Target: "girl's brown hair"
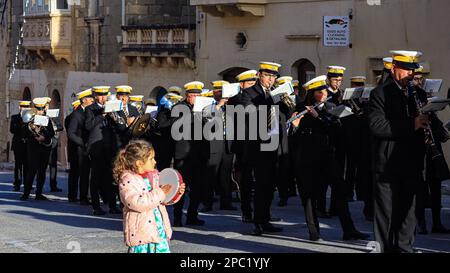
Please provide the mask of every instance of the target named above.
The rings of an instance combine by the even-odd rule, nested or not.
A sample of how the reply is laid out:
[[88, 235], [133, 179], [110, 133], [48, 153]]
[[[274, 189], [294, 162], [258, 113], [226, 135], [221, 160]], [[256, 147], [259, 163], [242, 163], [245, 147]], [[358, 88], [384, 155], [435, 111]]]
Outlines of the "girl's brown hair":
[[131, 171], [137, 173], [137, 168], [136, 163], [139, 159], [145, 163], [149, 158], [151, 156], [155, 154], [154, 150], [151, 144], [145, 141], [141, 140], [137, 140], [135, 141], [131, 141], [125, 148], [120, 151], [115, 160], [113, 172], [113, 175], [115, 183], [119, 182], [124, 171]]

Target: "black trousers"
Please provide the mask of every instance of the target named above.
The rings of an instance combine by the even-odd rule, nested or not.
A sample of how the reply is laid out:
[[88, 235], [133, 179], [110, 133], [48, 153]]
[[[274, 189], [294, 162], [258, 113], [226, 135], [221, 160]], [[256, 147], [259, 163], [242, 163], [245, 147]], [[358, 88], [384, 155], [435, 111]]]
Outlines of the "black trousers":
[[246, 163], [239, 161], [240, 162], [238, 167], [240, 175], [240, 197], [242, 214], [249, 217], [252, 217], [253, 213], [252, 205], [251, 204], [253, 200], [254, 178], [254, 168], [253, 164]]
[[289, 155], [280, 155], [279, 157], [278, 155], [277, 166], [277, 174], [276, 185], [280, 199], [284, 200], [288, 200], [289, 189], [293, 182], [292, 181], [292, 176], [290, 176], [290, 164]]
[[296, 161], [298, 186], [305, 211], [305, 216], [310, 235], [320, 235], [320, 229], [316, 211], [316, 204], [323, 196], [323, 185], [327, 183], [324, 181], [329, 181], [334, 191], [335, 208], [340, 220], [341, 227], [344, 233], [351, 232], [355, 229], [346, 198], [346, 193], [347, 187], [341, 175], [340, 165], [336, 161], [336, 159], [330, 149], [320, 150], [320, 147], [313, 146], [315, 135], [302, 137], [298, 152], [298, 156]]
[[27, 148], [27, 164], [28, 170], [26, 175], [24, 193], [25, 196], [29, 196], [33, 183], [35, 176], [37, 181], [36, 190], [36, 195], [41, 195], [43, 191], [44, 183], [45, 185], [46, 172], [49, 160], [50, 152], [49, 148], [47, 148], [39, 144], [33, 143], [28, 143]]
[[271, 217], [270, 209], [273, 198], [273, 194], [275, 189], [277, 177], [277, 165], [278, 155], [276, 150], [272, 152], [259, 152], [257, 155], [257, 159], [254, 171], [256, 180], [255, 184], [254, 207], [254, 224], [264, 224], [269, 222]]
[[[182, 176], [185, 183], [189, 191], [189, 204], [187, 212], [187, 219], [196, 219], [198, 216], [198, 208], [201, 202], [202, 202], [204, 190], [203, 191], [204, 175], [204, 170], [206, 162], [198, 158], [188, 158], [182, 159], [175, 160], [174, 164], [175, 169], [179, 171]], [[182, 210], [184, 206], [185, 199], [185, 195], [183, 195], [179, 202], [174, 205], [174, 219], [181, 220], [182, 216]]]
[[109, 208], [116, 208], [116, 200], [117, 186], [113, 185], [112, 168], [112, 158], [107, 151], [101, 149], [99, 150], [94, 150], [90, 152], [91, 172], [92, 174], [90, 184], [90, 189], [92, 205], [94, 210], [100, 209], [100, 200], [99, 195], [101, 191], [103, 194], [103, 201], [107, 201]]
[[16, 145], [13, 152], [14, 152], [15, 163], [14, 172], [14, 187], [20, 187], [22, 183], [25, 183], [27, 169], [27, 150], [26, 143], [21, 143], [17, 145]]
[[68, 198], [72, 200], [77, 199], [79, 188], [79, 200], [84, 201], [88, 200], [88, 196], [89, 182], [90, 172], [91, 168], [89, 158], [88, 156], [84, 155], [82, 149], [79, 148], [71, 152], [70, 169], [68, 183]]
[[232, 183], [231, 176], [233, 161], [233, 154], [225, 153], [225, 143], [223, 147], [224, 148], [221, 152], [214, 154], [210, 154], [210, 159], [207, 164], [205, 172], [205, 179], [204, 183], [205, 187], [204, 198], [204, 202], [205, 206], [212, 206], [215, 193], [218, 193], [220, 196], [220, 206], [231, 206], [232, 202]]
[[416, 220], [415, 211], [415, 206], [417, 187], [420, 180], [420, 174], [407, 176], [403, 177], [399, 175], [377, 173], [374, 190], [375, 208], [375, 220], [374, 225], [375, 239], [380, 245], [381, 252], [390, 253], [413, 253], [413, 244], [415, 237]]
[[418, 222], [424, 224], [426, 223], [425, 212], [425, 208], [430, 207], [432, 212], [432, 220], [433, 226], [437, 226], [441, 225], [441, 215], [440, 217], [442, 207], [441, 200], [441, 181], [429, 178], [431, 179], [420, 180], [419, 184], [417, 196], [416, 216]]
[[57, 147], [52, 148], [50, 152], [49, 166], [50, 180], [50, 188], [53, 190], [57, 188], [57, 165], [58, 149], [58, 145], [55, 146]]

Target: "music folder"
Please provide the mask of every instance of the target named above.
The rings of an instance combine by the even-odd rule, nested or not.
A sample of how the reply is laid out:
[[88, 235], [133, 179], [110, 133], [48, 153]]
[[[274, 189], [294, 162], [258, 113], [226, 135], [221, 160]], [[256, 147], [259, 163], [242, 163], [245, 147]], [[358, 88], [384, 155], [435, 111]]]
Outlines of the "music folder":
[[293, 88], [292, 83], [288, 82], [284, 84], [271, 91], [270, 94], [275, 104], [281, 101], [281, 97], [285, 94], [290, 95], [292, 95], [294, 92]]
[[421, 111], [424, 113], [437, 112], [444, 110], [450, 103], [450, 99], [445, 99], [433, 98], [429, 100], [428, 104], [422, 107]]
[[49, 117], [46, 116], [36, 115], [34, 117], [34, 122], [33, 122], [35, 125], [42, 126], [46, 127], [48, 125], [49, 121]]
[[233, 83], [231, 84], [226, 84], [222, 86], [222, 98], [230, 98], [236, 95], [240, 92], [240, 84], [238, 83]]
[[105, 113], [109, 113], [121, 111], [123, 108], [122, 101], [120, 100], [114, 100], [112, 101], [107, 101], [105, 104]]
[[55, 118], [59, 117], [60, 109], [50, 109], [48, 110], [47, 111], [47, 116], [50, 118]]
[[203, 97], [199, 96], [195, 98], [195, 103], [193, 108], [193, 112], [202, 112], [205, 107], [212, 105], [215, 101], [215, 99], [210, 97]]
[[374, 87], [365, 87], [361, 97], [363, 99], [368, 99], [366, 100], [370, 99], [371, 92], [376, 88]]
[[442, 85], [443, 80], [441, 79], [426, 79], [424, 87], [425, 92], [430, 93], [439, 93]]
[[348, 116], [355, 114], [353, 113], [351, 108], [344, 105], [340, 105], [328, 111], [330, 114], [336, 117], [340, 118], [344, 118]]
[[343, 100], [359, 99], [362, 95], [364, 90], [364, 88], [360, 87], [356, 88], [349, 88], [345, 89], [343, 97]]

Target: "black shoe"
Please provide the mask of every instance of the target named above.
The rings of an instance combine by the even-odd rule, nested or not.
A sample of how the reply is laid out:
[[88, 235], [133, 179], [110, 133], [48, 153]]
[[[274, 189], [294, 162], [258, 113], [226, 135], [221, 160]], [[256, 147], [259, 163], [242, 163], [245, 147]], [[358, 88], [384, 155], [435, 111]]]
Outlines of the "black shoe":
[[242, 222], [245, 223], [253, 223], [253, 217], [250, 215], [243, 215], [242, 218]]
[[36, 195], [35, 200], [40, 201], [48, 201], [48, 198], [41, 194], [37, 194], [39, 195]]
[[264, 232], [282, 232], [283, 230], [283, 228], [273, 226], [273, 225], [269, 223], [264, 223], [266, 224], [262, 224], [261, 226]]
[[103, 209], [99, 208], [100, 209], [95, 209], [94, 208], [93, 215], [97, 216], [101, 216], [106, 214], [106, 213]]
[[80, 200], [80, 205], [85, 206], [91, 205], [92, 203], [88, 200]]
[[203, 208], [199, 210], [199, 212], [204, 213], [211, 212], [213, 210], [212, 207], [213, 206], [204, 206]]
[[63, 190], [59, 188], [56, 187], [56, 188], [51, 189], [51, 192], [62, 192]]
[[288, 193], [288, 197], [296, 197], [297, 195], [298, 194], [294, 191], [289, 191]]
[[70, 203], [75, 203], [79, 201], [77, 198], [69, 198], [68, 201]]
[[122, 210], [118, 209], [120, 208], [114, 207], [116, 208], [110, 208], [109, 211], [110, 214], [122, 214]]
[[220, 206], [220, 210], [235, 211], [237, 210], [237, 208], [231, 205], [227, 205], [225, 206]]
[[450, 229], [448, 229], [441, 224], [442, 225], [434, 226], [432, 228], [432, 233], [443, 234], [450, 234]]
[[287, 200], [285, 199], [280, 199], [279, 203], [278, 201], [278, 206], [281, 207], [286, 207], [287, 205]]
[[175, 219], [173, 225], [173, 227], [183, 227], [182, 220], [180, 219]]
[[365, 240], [371, 237], [370, 236], [370, 235], [360, 232], [356, 230], [353, 230], [353, 231], [346, 233], [344, 233], [343, 238], [344, 241], [357, 240]]
[[19, 192], [20, 190], [20, 186], [14, 186], [13, 191], [15, 192]]
[[29, 199], [29, 195], [27, 195], [23, 194], [20, 198], [21, 201], [27, 201]]
[[202, 226], [206, 223], [205, 222], [204, 220], [197, 219], [199, 218], [195, 218], [193, 219], [187, 219], [186, 221], [186, 225], [197, 226]]
[[309, 240], [312, 241], [316, 241], [314, 242], [320, 241], [322, 240], [320, 236], [320, 234], [310, 234], [309, 236]]
[[370, 222], [374, 222], [374, 216], [372, 215], [366, 214], [365, 216], [365, 220]]
[[328, 212], [318, 211], [317, 212], [317, 217], [319, 218], [328, 219], [332, 218], [330, 214]]
[[417, 228], [418, 230], [418, 234], [423, 235], [429, 234], [428, 233], [427, 227], [425, 223], [420, 223]]
[[263, 232], [263, 229], [261, 225], [257, 224], [255, 224], [255, 227], [251, 234], [253, 236], [262, 236]]
[[271, 217], [270, 220], [270, 222], [281, 222], [284, 220], [282, 218], [276, 217]]

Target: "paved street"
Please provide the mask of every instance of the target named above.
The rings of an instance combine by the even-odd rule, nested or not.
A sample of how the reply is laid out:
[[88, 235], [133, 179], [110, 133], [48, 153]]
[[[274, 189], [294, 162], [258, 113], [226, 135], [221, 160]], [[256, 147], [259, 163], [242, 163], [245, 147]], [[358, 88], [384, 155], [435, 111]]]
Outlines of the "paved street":
[[[123, 243], [122, 224], [121, 215], [116, 216], [96, 217], [92, 216], [91, 207], [82, 206], [68, 203], [65, 198], [67, 191], [67, 177], [66, 173], [60, 173], [58, 186], [64, 189], [63, 194], [46, 194], [52, 201], [38, 202], [32, 198], [27, 202], [19, 201], [20, 194], [12, 191], [12, 184], [13, 176], [11, 172], [1, 172], [0, 177], [0, 225], [2, 231], [0, 235], [0, 253], [35, 252], [49, 252], [54, 253], [78, 251], [90, 253], [123, 253], [128, 250]], [[299, 198], [290, 198], [288, 207], [280, 208], [274, 206], [272, 211], [274, 216], [281, 217], [285, 221], [277, 223], [284, 228], [284, 232], [276, 235], [267, 235], [263, 237], [254, 237], [249, 235], [252, 229], [252, 224], [242, 224], [239, 212], [230, 212], [218, 211], [208, 214], [201, 214], [200, 217], [206, 221], [206, 226], [199, 228], [174, 228], [174, 237], [172, 243], [172, 251], [178, 253], [186, 253], [208, 252], [212, 253], [265, 252], [298, 253], [321, 252], [343, 252], [347, 253], [362, 252], [368, 252], [367, 241], [347, 242], [342, 242], [339, 223], [337, 218], [322, 221], [322, 234], [325, 241], [318, 243], [312, 243], [306, 240], [307, 236], [307, 231]], [[425, 252], [450, 252], [450, 235], [418, 235], [415, 246]], [[362, 231], [372, 233], [371, 224], [363, 219], [361, 202], [352, 202], [350, 206], [356, 226]], [[446, 226], [450, 227], [450, 196], [444, 195], [443, 221]], [[427, 220], [431, 222], [431, 215], [427, 210]], [[48, 190], [47, 182], [44, 190]]]

